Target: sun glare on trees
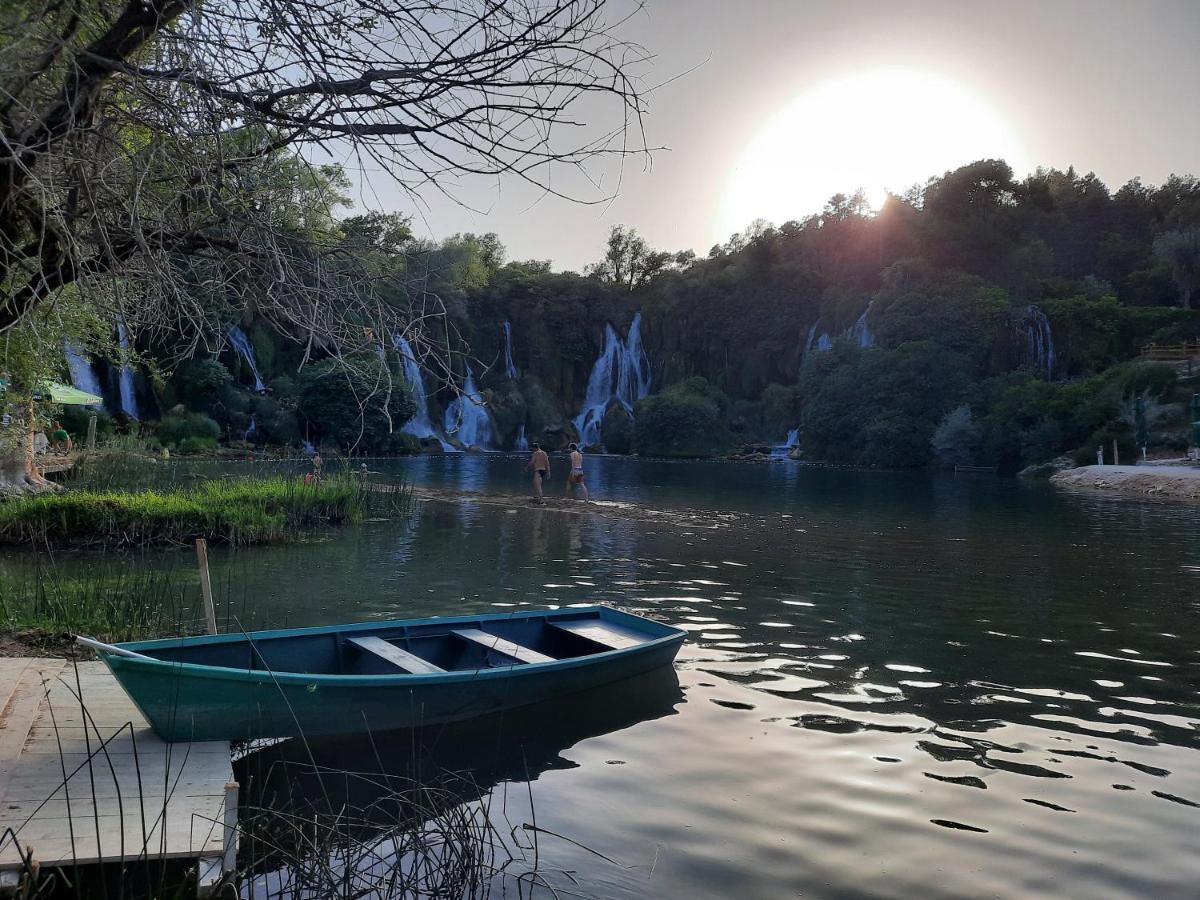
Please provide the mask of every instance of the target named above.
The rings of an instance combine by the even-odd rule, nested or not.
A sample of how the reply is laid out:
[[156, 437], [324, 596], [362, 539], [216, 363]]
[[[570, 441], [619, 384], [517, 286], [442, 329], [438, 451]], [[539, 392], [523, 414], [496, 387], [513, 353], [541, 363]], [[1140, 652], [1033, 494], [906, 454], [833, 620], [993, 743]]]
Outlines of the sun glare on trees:
[[729, 180], [720, 222], [726, 234], [739, 231], [758, 218], [778, 223], [819, 212], [831, 195], [862, 190], [871, 206], [878, 209], [889, 192], [900, 193], [932, 176], [981, 158], [1005, 158], [1018, 172], [1023, 170], [1021, 143], [1006, 120], [981, 97], [950, 79], [933, 73], [902, 69], [876, 69], [830, 80], [813, 87], [770, 120], [752, 140]]

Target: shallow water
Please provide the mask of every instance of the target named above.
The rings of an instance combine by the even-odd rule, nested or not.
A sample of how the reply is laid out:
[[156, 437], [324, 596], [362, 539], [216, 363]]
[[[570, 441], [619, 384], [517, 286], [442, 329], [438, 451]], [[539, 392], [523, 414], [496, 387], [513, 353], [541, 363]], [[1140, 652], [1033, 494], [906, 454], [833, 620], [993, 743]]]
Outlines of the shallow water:
[[[419, 502], [409, 522], [372, 522], [319, 542], [214, 555], [219, 592], [245, 599], [254, 624], [295, 625], [600, 601], [653, 615], [691, 632], [677, 664], [678, 684], [583, 698], [573, 714], [528, 718], [503, 740], [523, 744], [524, 766], [498, 770], [496, 787], [532, 778], [537, 822], [617, 861], [611, 863], [562, 841], [542, 841], [543, 865], [572, 871], [583, 894], [624, 897], [957, 896], [1195, 896], [1200, 877], [1200, 551], [1194, 507], [1058, 495], [1046, 485], [987, 478], [837, 471], [792, 464], [664, 463], [592, 458], [588, 478], [594, 496], [681, 514], [654, 520], [567, 516], [521, 504]], [[523, 490], [522, 459], [457, 455], [371, 465], [430, 486], [509, 494]], [[495, 742], [481, 741], [488, 753], [470, 765], [494, 765]]]

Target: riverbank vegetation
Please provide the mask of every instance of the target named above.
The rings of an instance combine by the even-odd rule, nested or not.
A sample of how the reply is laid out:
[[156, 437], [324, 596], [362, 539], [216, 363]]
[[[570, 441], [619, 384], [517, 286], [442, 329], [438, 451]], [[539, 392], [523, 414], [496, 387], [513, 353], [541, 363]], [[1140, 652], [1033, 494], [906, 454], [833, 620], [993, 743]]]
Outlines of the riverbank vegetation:
[[18, 560], [15, 566], [0, 568], [0, 655], [64, 656], [79, 652], [71, 640], [74, 634], [87, 634], [105, 641], [124, 641], [194, 632], [204, 628], [199, 603], [199, 581], [195, 570], [143, 564], [132, 565], [129, 557], [107, 555], [94, 559], [85, 572], [57, 564], [54, 557], [41, 554]]
[[298, 477], [223, 478], [163, 489], [122, 490], [78, 488], [62, 493], [40, 495], [0, 502], [0, 543], [43, 547], [120, 546], [185, 543], [199, 538], [236, 545], [268, 543], [293, 539], [313, 529], [360, 522], [368, 516], [395, 515], [405, 510], [409, 494], [402, 488], [375, 488], [353, 474], [328, 476], [308, 482]]
[[[1142, 404], [1150, 449], [1160, 455], [1181, 454], [1188, 444], [1186, 404], [1195, 388], [1185, 366], [1143, 359], [1145, 348], [1200, 340], [1200, 311], [1191, 308], [1182, 244], [1163, 237], [1200, 228], [1200, 181], [1180, 176], [1155, 189], [1134, 181], [1113, 193], [1093, 176], [1045, 169], [1018, 181], [1002, 161], [983, 161], [946, 174], [875, 211], [853, 195], [834, 197], [822, 214], [776, 227], [760, 223], [701, 256], [654, 251], [631, 229], [617, 228], [598, 265], [583, 273], [552, 273], [544, 262], [507, 261], [495, 235], [458, 235], [437, 243], [414, 239], [403, 217], [367, 217], [328, 222], [328, 239], [363, 254], [379, 281], [403, 293], [401, 272], [389, 251], [401, 248], [429, 274], [428, 287], [447, 301], [445, 313], [377, 352], [304, 362], [305, 348], [253, 316], [241, 320], [245, 344], [138, 375], [139, 396], [163, 417], [142, 422], [142, 434], [178, 455], [223, 445], [246, 448], [313, 442], [381, 453], [437, 451], [461, 441], [444, 416], [466, 382], [468, 361], [491, 429], [482, 429], [484, 447], [515, 448], [522, 437], [556, 449], [580, 437], [575, 419], [595, 378], [610, 392], [597, 444], [612, 452], [660, 456], [710, 456], [778, 444], [794, 431], [806, 459], [873, 466], [985, 465], [1013, 471], [1063, 455], [1082, 459], [1116, 439], [1122, 458], [1133, 458], [1136, 406]], [[69, 429], [81, 435], [87, 413], [71, 413]], [[631, 321], [640, 312], [639, 340], [632, 346]], [[649, 396], [629, 384], [644, 372]]]

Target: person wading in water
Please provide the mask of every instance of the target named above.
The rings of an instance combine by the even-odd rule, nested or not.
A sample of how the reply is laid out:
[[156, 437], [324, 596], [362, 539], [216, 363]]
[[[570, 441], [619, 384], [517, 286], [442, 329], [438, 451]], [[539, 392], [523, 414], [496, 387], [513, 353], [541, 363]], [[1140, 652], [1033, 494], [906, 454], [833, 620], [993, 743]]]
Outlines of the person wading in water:
[[550, 461], [546, 452], [535, 441], [532, 445], [532, 452], [525, 468], [527, 470], [532, 469], [534, 473], [533, 478], [533, 484], [536, 502], [540, 504], [544, 502], [543, 495], [543, 483], [549, 478], [550, 470]]
[[578, 487], [582, 493], [582, 497], [585, 502], [589, 501], [588, 491], [585, 482], [585, 477], [583, 467], [583, 455], [576, 443], [571, 443], [569, 447], [570, 455], [570, 471], [567, 481], [566, 490], [563, 496], [570, 496], [573, 487]]

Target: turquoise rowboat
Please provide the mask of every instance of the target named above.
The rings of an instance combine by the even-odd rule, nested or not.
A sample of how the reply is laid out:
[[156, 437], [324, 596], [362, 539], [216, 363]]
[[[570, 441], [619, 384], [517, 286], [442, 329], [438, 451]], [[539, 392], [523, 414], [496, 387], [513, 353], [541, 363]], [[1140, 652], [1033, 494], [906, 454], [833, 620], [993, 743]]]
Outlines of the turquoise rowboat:
[[635, 676], [672, 662], [686, 634], [681, 630], [603, 606], [489, 615], [418, 619], [107, 644], [80, 637], [80, 642], [95, 648], [159, 736], [168, 742], [359, 734], [463, 720], [586, 690]]

